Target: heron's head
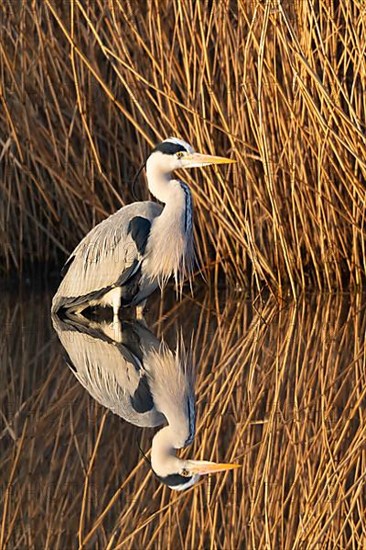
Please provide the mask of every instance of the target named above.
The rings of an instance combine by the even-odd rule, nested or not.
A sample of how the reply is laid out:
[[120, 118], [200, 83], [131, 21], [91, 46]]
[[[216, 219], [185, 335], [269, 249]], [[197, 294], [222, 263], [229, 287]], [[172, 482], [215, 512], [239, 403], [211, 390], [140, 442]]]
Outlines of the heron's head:
[[171, 137], [158, 144], [147, 159], [146, 166], [147, 170], [153, 168], [164, 173], [170, 173], [177, 169], [186, 168], [202, 167], [217, 164], [229, 164], [237, 161], [221, 157], [196, 153], [193, 148], [186, 142], [177, 138]]
[[[183, 491], [191, 487], [198, 482], [201, 476], [218, 472], [231, 470], [241, 467], [237, 464], [233, 464], [217, 463], [208, 461], [182, 460], [176, 457], [173, 458], [177, 459], [169, 461], [171, 467], [167, 469], [167, 464], [165, 464], [160, 476], [156, 469], [152, 469], [159, 480], [173, 490]], [[170, 468], [171, 473], [167, 473]]]

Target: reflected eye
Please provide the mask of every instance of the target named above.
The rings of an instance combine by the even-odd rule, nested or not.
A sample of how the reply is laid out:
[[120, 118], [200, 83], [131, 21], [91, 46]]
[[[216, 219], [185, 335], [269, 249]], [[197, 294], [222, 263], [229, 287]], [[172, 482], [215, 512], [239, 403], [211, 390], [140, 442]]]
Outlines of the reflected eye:
[[184, 152], [182, 151], [180, 151], [176, 153], [176, 157], [179, 159], [180, 159], [184, 156]]
[[189, 472], [186, 468], [183, 468], [181, 472], [181, 475], [184, 477], [190, 477], [191, 474]]

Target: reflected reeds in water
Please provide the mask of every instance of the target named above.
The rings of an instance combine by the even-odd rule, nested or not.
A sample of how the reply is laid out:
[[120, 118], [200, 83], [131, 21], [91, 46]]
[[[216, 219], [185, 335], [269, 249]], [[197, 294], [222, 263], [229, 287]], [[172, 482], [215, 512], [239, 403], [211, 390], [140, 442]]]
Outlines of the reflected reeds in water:
[[164, 338], [173, 350], [177, 327], [181, 326], [187, 343], [192, 337], [192, 357], [197, 369], [196, 392], [197, 438], [180, 456], [241, 463], [243, 468], [230, 474], [209, 477], [187, 492], [176, 493], [160, 483], [148, 469], [135, 442], [138, 437], [143, 449], [149, 449], [155, 429], [134, 427], [111, 414], [90, 397], [65, 365], [48, 317], [49, 297], [29, 295], [23, 303], [3, 294], [0, 314], [6, 330], [1, 335], [1, 438], [3, 538], [8, 548], [72, 548], [84, 544], [86, 548], [229, 548], [242, 547], [253, 548], [362, 547], [364, 539], [365, 497], [365, 328], [365, 304], [360, 297], [336, 296], [309, 298], [297, 305], [280, 306], [272, 300], [255, 306], [228, 295], [220, 302], [205, 295], [195, 301], [188, 297], [171, 307], [167, 295], [164, 301], [152, 303], [147, 321], [156, 336]]

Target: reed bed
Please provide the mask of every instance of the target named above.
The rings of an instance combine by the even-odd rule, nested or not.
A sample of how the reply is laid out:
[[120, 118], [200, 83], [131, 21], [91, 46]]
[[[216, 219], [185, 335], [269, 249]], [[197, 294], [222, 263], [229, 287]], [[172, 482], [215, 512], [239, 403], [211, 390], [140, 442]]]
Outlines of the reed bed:
[[197, 433], [194, 443], [184, 452], [184, 456], [242, 463], [240, 470], [201, 481], [199, 485], [182, 494], [171, 491], [157, 481], [140, 455], [136, 441], [148, 453], [154, 431], [131, 426], [93, 401], [63, 362], [60, 346], [52, 334], [48, 314], [49, 296], [29, 294], [24, 301], [7, 295], [2, 299], [1, 320], [6, 329], [1, 336], [1, 509], [0, 547], [6, 549], [40, 548], [145, 549], [268, 548], [278, 549], [339, 548], [363, 548], [366, 541], [365, 473], [366, 469], [365, 390], [365, 302], [348, 296], [310, 297], [296, 304], [285, 304], [281, 311], [274, 299], [254, 306], [226, 293], [220, 298], [203, 294], [193, 301], [189, 295], [178, 305], [173, 297], [153, 303], [147, 320], [152, 329], [173, 348], [181, 328], [187, 346], [192, 340], [192, 353], [197, 369]]
[[[1, 3], [0, 94], [2, 108], [0, 112], [0, 238], [1, 275], [13, 274], [39, 262], [58, 269], [66, 255], [93, 225], [122, 205], [135, 199], [130, 181], [153, 144], [170, 135], [181, 136], [201, 151], [232, 156], [239, 161], [235, 167], [182, 175], [194, 192], [198, 254], [206, 276], [211, 271], [236, 288], [269, 288], [277, 294], [288, 288], [295, 295], [305, 288], [329, 290], [361, 287], [365, 281], [365, 163], [366, 77], [364, 39], [366, 32], [365, 8], [362, 0], [326, 1], [295, 0], [246, 2], [225, 0], [209, 2], [153, 0], [146, 2], [102, 0], [56, 2], [52, 0], [5, 0]], [[138, 199], [148, 197], [142, 177], [137, 188]]]

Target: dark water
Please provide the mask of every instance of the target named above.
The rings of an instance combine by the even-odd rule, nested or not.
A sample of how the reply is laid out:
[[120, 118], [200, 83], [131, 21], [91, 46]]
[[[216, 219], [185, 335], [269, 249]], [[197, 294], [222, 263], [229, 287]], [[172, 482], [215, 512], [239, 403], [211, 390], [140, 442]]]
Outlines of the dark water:
[[113, 414], [91, 397], [67, 365], [49, 315], [51, 292], [14, 292], [1, 293], [1, 418], [0, 425], [2, 525], [1, 544], [6, 548], [232, 548], [309, 548], [362, 547], [365, 538], [365, 468], [366, 464], [365, 399], [365, 300], [360, 296], [309, 296], [298, 304], [270, 301], [253, 303], [222, 291], [211, 296], [204, 291], [177, 303], [173, 293], [151, 300], [146, 318], [147, 327], [158, 341], [163, 340], [173, 352], [181, 335], [196, 367], [197, 428], [194, 442], [179, 456], [242, 464], [241, 470], [204, 478], [195, 488], [183, 493], [172, 492], [155, 478], [139, 451], [138, 443], [147, 454], [156, 429], [136, 427]]

